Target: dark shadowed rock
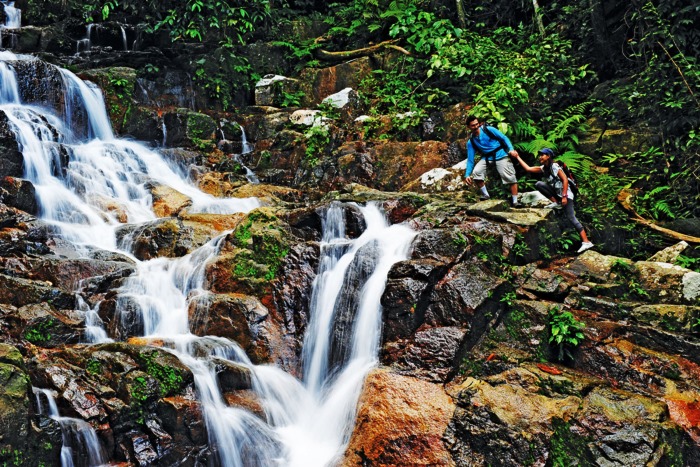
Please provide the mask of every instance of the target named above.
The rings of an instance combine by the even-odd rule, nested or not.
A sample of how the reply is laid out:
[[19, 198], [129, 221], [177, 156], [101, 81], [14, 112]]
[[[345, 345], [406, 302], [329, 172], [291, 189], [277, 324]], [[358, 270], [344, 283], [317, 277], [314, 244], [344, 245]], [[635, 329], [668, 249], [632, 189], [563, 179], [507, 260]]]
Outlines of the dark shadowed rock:
[[283, 317], [286, 331], [301, 341], [305, 332], [309, 318], [308, 314], [311, 298], [312, 285], [318, 269], [319, 247], [317, 243], [295, 244], [290, 249], [281, 266], [280, 275], [284, 279], [273, 282], [273, 296], [277, 312]]
[[35, 189], [32, 183], [26, 180], [10, 177], [5, 177], [0, 180], [0, 187], [2, 190], [2, 199], [5, 204], [33, 215], [38, 214], [38, 206], [35, 193]]
[[15, 136], [10, 126], [6, 115], [4, 111], [0, 111], [0, 152], [3, 156], [0, 160], [0, 177], [22, 177], [24, 174], [24, 161], [23, 156], [19, 149]]
[[336, 300], [334, 317], [332, 327], [332, 334], [330, 342], [329, 368], [334, 368], [346, 363], [352, 352], [351, 340], [355, 321], [361, 302], [363, 287], [374, 271], [378, 261], [380, 252], [377, 242], [370, 242], [360, 248], [352, 261], [344, 278], [340, 293]]
[[466, 333], [465, 329], [456, 327], [441, 327], [435, 328], [420, 329], [409, 339], [392, 342], [383, 347], [383, 362], [391, 366], [397, 372], [437, 383], [446, 381], [458, 365], [457, 356]]

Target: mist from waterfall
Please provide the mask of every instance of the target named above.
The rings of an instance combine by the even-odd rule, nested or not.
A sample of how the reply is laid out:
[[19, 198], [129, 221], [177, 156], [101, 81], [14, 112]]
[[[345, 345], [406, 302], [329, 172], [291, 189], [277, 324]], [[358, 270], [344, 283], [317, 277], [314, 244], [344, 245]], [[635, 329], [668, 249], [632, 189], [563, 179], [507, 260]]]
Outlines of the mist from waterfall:
[[[207, 306], [210, 293], [206, 290], [204, 276], [206, 266], [220, 251], [226, 232], [183, 257], [138, 261], [130, 251], [131, 239], [128, 235], [118, 243], [116, 229], [126, 224], [141, 224], [155, 220], [148, 184], [164, 184], [184, 194], [193, 200], [189, 212], [225, 213], [246, 212], [259, 206], [257, 199], [218, 199], [196, 189], [178, 167], [145, 146], [114, 137], [100, 89], [61, 69], [66, 96], [63, 110], [21, 104], [13, 63], [26, 58], [4, 52], [0, 54], [0, 108], [6, 115], [24, 158], [25, 176], [35, 186], [42, 220], [54, 229], [54, 233], [86, 253], [95, 249], [115, 251], [134, 259], [135, 271], [117, 290], [117, 316], [140, 319], [145, 337], [160, 338], [171, 352], [192, 370], [207, 429], [214, 464], [238, 467], [277, 465], [307, 467], [332, 465], [342, 456], [352, 431], [358, 397], [367, 372], [376, 365], [381, 329], [381, 298], [390, 266], [406, 258], [415, 233], [404, 225], [391, 225], [376, 204], [364, 206], [333, 203], [323, 215], [323, 234], [319, 272], [313, 286], [309, 323], [303, 349], [304, 376], [301, 381], [273, 366], [253, 365], [238, 344], [219, 337], [197, 337], [190, 332], [189, 313], [192, 307]], [[224, 359], [251, 370], [254, 388], [265, 411], [265, 420], [247, 410], [227, 405], [219, 387], [215, 361]], [[78, 309], [85, 315], [87, 330], [94, 343], [110, 341], [95, 311], [80, 299]], [[344, 219], [347, 209], [359, 211], [367, 227], [357, 239], [347, 239]]]

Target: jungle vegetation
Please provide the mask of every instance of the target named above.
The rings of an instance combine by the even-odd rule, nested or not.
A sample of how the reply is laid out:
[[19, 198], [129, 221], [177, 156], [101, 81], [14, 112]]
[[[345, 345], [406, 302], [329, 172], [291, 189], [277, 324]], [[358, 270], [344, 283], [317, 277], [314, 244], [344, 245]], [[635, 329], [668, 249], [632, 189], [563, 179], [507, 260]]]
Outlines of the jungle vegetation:
[[[209, 93], [229, 106], [236, 90], [247, 89], [259, 78], [246, 59], [244, 46], [256, 41], [274, 42], [284, 47], [297, 68], [330, 66], [332, 53], [382, 45], [392, 58], [358, 90], [376, 114], [413, 113], [406, 125], [414, 124], [432, 112], [458, 102], [474, 103], [474, 111], [507, 132], [525, 154], [546, 146], [554, 148], [583, 181], [585, 201], [581, 207], [581, 218], [593, 231], [614, 228], [629, 232], [628, 239], [639, 256], [662, 239], [652, 232], [641, 233], [615, 198], [622, 189], [633, 190], [633, 209], [642, 216], [660, 224], [700, 218], [700, 6], [695, 0], [341, 0], [325, 2], [312, 0], [63, 0], [59, 11], [47, 0], [36, 0], [26, 6], [25, 17], [35, 24], [51, 22], [66, 14], [80, 22], [120, 21], [140, 24], [147, 32], [167, 34], [173, 44], [197, 44], [213, 52], [193, 63], [195, 75]], [[639, 153], [582, 155], [578, 149], [579, 139], [591, 124], [632, 128], [652, 134], [654, 145]], [[299, 38], [290, 24], [322, 24], [324, 33], [312, 38]], [[686, 266], [700, 267], [697, 248], [684, 259]]]

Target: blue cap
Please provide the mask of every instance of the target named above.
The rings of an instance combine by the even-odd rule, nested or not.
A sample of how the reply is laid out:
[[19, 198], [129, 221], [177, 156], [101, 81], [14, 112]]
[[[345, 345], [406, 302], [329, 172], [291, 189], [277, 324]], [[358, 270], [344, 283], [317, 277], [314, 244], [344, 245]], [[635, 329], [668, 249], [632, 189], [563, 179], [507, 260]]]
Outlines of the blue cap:
[[540, 150], [539, 149], [538, 154], [544, 154], [548, 156], [553, 158], [554, 156], [554, 152], [552, 149], [548, 148], [544, 148]]

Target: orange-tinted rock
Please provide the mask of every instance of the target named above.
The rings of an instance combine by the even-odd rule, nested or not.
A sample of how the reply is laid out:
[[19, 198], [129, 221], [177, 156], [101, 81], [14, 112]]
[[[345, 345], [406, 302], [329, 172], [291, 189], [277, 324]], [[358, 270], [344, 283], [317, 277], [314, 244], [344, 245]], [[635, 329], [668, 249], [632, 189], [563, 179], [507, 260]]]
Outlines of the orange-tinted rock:
[[304, 70], [300, 73], [299, 80], [302, 89], [306, 95], [304, 104], [309, 106], [319, 104], [323, 99], [348, 87], [356, 89], [363, 78], [371, 72], [370, 62], [368, 57], [364, 57], [359, 59], [351, 61], [334, 66], [321, 69], [309, 68]]
[[423, 142], [393, 142], [377, 145], [372, 150], [379, 169], [377, 176], [377, 184], [386, 190], [396, 190], [419, 177], [424, 173], [434, 168], [448, 165], [448, 143], [433, 141]]
[[416, 379], [397, 375], [383, 369], [378, 369], [371, 372], [366, 379], [359, 405], [356, 425], [343, 461], [341, 465], [345, 467], [371, 465], [391, 466], [454, 465], [450, 455], [442, 440], [443, 435], [451, 418], [455, 407], [451, 399], [440, 386]]
[[153, 197], [153, 212], [158, 217], [168, 217], [175, 216], [184, 209], [191, 205], [192, 201], [189, 197], [177, 191], [170, 187], [163, 185], [157, 185], [150, 190]]
[[696, 443], [700, 444], [700, 401], [696, 400], [666, 399], [667, 406], [669, 411], [670, 418], [688, 432], [688, 433]]

